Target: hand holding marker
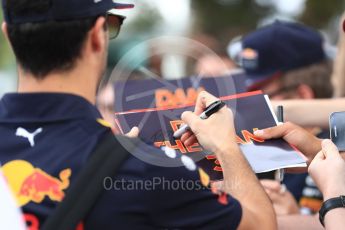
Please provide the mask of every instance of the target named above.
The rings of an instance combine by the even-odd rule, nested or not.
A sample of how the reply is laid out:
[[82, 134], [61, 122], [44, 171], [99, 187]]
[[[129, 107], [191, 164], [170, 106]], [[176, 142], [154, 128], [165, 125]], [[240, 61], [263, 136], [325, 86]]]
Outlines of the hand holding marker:
[[[208, 119], [211, 115], [217, 112], [221, 109], [226, 105], [223, 101], [219, 100], [217, 101], [216, 101], [207, 107], [203, 113], [198, 117], [203, 120]], [[183, 125], [175, 132], [173, 136], [177, 139], [182, 137], [183, 134], [190, 130], [190, 128], [187, 124]]]

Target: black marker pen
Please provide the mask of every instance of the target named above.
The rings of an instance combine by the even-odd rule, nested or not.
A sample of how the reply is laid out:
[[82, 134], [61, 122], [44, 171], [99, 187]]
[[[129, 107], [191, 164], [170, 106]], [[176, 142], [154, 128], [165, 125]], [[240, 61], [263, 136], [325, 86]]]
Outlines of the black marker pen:
[[[220, 100], [213, 103], [205, 109], [205, 111], [198, 117], [203, 120], [207, 119], [213, 114], [217, 112], [221, 109], [226, 105], [223, 101]], [[176, 131], [173, 136], [175, 137], [173, 138], [181, 138], [181, 136], [185, 133], [190, 130], [190, 128], [189, 126], [185, 124]]]

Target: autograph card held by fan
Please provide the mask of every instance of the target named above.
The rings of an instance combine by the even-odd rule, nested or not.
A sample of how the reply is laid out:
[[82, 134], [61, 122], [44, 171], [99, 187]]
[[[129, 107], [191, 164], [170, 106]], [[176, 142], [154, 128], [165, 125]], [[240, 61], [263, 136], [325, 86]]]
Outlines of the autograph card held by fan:
[[[270, 140], [265, 141], [253, 135], [253, 132], [257, 129], [262, 129], [275, 126], [277, 121], [269, 103], [268, 98], [259, 91], [227, 96], [221, 98], [233, 111], [235, 118], [235, 125], [237, 136], [237, 142], [251, 166], [256, 173], [260, 173], [283, 168], [302, 167], [306, 167], [306, 161], [300, 153], [282, 139]], [[173, 134], [180, 126], [182, 122], [179, 118], [184, 111], [194, 111], [194, 106], [168, 109], [153, 108], [132, 112], [124, 112], [116, 114], [117, 122], [124, 133], [128, 132], [133, 126], [139, 126], [140, 130], [140, 134], [139, 138], [149, 145], [164, 149], [171, 149], [181, 154], [188, 154], [199, 161], [196, 163], [208, 174], [212, 180], [219, 180], [223, 178], [222, 169], [214, 154], [206, 152], [199, 144], [187, 148], [180, 140], [175, 140]]]

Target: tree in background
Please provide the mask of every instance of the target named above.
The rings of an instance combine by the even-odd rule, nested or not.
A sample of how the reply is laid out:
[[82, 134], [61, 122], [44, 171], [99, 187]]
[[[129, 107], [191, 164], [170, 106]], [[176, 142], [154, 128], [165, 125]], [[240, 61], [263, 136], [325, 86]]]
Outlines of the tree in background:
[[[256, 29], [259, 22], [270, 15], [274, 15], [276, 8], [273, 0], [193, 0], [191, 1], [194, 14], [196, 18], [196, 32], [210, 34], [217, 38], [225, 46], [231, 38], [238, 35], [242, 35]], [[300, 15], [298, 15], [293, 18], [317, 29], [324, 29], [330, 25], [334, 28], [339, 28], [333, 24], [337, 23], [335, 19], [340, 17], [340, 16], [344, 10], [345, 0], [333, 0], [332, 2], [323, 0], [306, 0], [304, 12]]]
[[[13, 63], [14, 58], [10, 50], [8, 43], [3, 35], [2, 31], [0, 34], [0, 70], [7, 67], [9, 65]], [[3, 20], [3, 17], [1, 9], [0, 11], [0, 22], [4, 21]]]
[[[273, 3], [276, 0], [191, 0], [191, 4], [195, 26], [193, 30], [194, 33], [205, 33], [213, 36], [224, 46], [235, 36], [245, 34], [255, 29], [260, 21], [268, 16], [276, 14], [276, 9]], [[340, 17], [345, 8], [345, 0], [334, 0], [330, 1], [320, 0], [306, 0], [305, 9], [303, 13], [293, 18], [317, 29], [324, 29], [333, 23], [333, 27], [330, 31], [336, 34], [334, 23], [336, 23], [336, 19]], [[130, 37], [135, 37], [140, 40], [137, 34], [155, 34], [155, 29], [159, 23], [161, 17], [155, 8], [150, 5], [143, 5], [142, 13], [131, 23], [127, 27], [123, 32], [129, 31]], [[11, 64], [13, 64], [14, 58], [2, 33], [0, 33], [0, 69], [7, 67]], [[110, 62], [113, 66], [118, 58], [112, 54], [122, 54], [122, 52], [113, 47], [125, 47], [117, 43], [121, 43], [121, 37], [116, 41], [111, 43]], [[2, 13], [0, 10], [0, 21], [2, 21]], [[127, 40], [129, 37], [123, 36], [123, 40]]]
[[333, 20], [336, 16], [338, 19], [343, 12], [344, 12], [345, 6], [345, 1], [343, 0], [334, 0], [330, 1], [318, 0], [308, 0], [306, 3], [306, 9], [303, 14], [299, 17], [300, 21], [304, 22], [306, 24], [316, 28], [324, 28], [328, 26], [332, 19]]
[[193, 12], [196, 19], [196, 23], [195, 32], [200, 32], [212, 35], [222, 43], [226, 43], [233, 37], [255, 29], [259, 20], [269, 14], [274, 10], [272, 6], [260, 6], [256, 1], [250, 0], [191, 0]]

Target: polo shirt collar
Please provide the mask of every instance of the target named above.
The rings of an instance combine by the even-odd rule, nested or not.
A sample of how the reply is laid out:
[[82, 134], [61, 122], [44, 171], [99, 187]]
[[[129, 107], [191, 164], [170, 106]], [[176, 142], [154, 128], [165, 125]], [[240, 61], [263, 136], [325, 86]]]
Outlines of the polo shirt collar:
[[71, 94], [53, 93], [11, 93], [3, 96], [3, 97], [0, 101], [0, 122], [6, 123], [41, 122], [46, 122], [61, 121], [75, 119], [97, 119], [102, 117], [96, 107], [83, 98], [79, 96]]

